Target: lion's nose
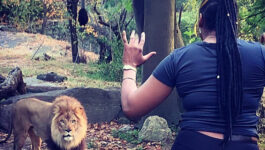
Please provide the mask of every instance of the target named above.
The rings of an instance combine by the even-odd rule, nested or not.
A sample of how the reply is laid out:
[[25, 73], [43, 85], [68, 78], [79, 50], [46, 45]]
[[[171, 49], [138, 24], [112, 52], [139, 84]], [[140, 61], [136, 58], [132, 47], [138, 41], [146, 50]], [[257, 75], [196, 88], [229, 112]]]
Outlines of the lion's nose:
[[67, 129], [64, 131], [68, 132], [71, 132], [71, 129]]

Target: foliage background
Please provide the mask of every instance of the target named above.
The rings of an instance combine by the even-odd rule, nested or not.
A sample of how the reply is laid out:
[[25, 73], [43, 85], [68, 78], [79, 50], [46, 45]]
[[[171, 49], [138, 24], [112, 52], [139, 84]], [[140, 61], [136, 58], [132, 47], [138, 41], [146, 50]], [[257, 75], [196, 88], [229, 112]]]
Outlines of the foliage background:
[[[107, 47], [111, 47], [106, 51], [104, 58], [106, 60], [108, 55], [112, 55], [112, 61], [88, 64], [100, 69], [92, 73], [87, 71], [87, 76], [94, 78], [98, 78], [102, 80], [113, 81], [120, 81], [122, 74], [122, 65], [121, 61], [122, 51], [122, 43], [120, 37], [121, 30], [125, 30], [129, 33], [136, 28], [134, 19], [132, 19], [133, 15], [132, 0], [86, 0], [86, 8], [89, 18], [88, 24], [84, 27], [77, 26], [78, 31], [79, 47], [88, 51], [92, 51], [99, 54], [101, 49], [98, 42], [104, 43]], [[69, 14], [67, 12], [65, 1], [57, 0], [0, 0], [0, 23], [4, 22], [20, 31], [23, 31], [31, 33], [40, 33], [43, 22], [43, 18], [47, 17], [48, 20], [45, 34], [57, 39], [70, 41], [68, 25]], [[262, 33], [265, 32], [265, 0], [237, 0], [239, 13], [239, 38], [254, 41], [258, 41]], [[187, 45], [195, 41], [199, 41], [201, 39], [196, 36], [194, 28], [198, 17], [198, 11], [201, 0], [176, 0], [176, 12], [178, 17], [182, 8], [182, 15], [180, 25], [183, 40], [186, 46]], [[126, 10], [126, 15], [125, 22], [128, 22], [128, 26], [123, 26], [119, 24], [122, 10]], [[100, 15], [109, 26], [105, 26], [100, 22], [98, 14], [93, 10], [96, 3], [97, 9], [100, 13]], [[118, 25], [117, 32], [111, 29], [114, 25]], [[47, 12], [44, 11], [45, 5], [47, 9]], [[78, 9], [82, 8], [80, 3]], [[179, 19], [177, 16], [177, 23]], [[140, 76], [141, 72], [138, 75]]]

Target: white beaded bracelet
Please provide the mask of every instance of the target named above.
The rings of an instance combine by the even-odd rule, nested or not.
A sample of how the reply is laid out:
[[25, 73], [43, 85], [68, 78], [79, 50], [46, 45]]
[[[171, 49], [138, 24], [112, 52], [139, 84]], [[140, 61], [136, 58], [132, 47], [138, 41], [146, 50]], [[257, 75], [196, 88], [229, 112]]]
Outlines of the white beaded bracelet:
[[123, 70], [132, 70], [136, 72], [137, 71], [135, 67], [128, 65], [124, 65], [123, 68]]

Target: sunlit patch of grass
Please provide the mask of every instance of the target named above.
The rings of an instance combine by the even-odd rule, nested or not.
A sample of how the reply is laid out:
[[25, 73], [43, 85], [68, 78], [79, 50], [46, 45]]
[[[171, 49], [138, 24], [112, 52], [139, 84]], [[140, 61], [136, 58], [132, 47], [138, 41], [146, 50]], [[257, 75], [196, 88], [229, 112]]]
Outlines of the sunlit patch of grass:
[[[62, 83], [56, 83], [56, 84], [69, 87], [69, 88], [76, 87], [90, 87], [99, 88], [116, 87], [120, 87], [120, 83], [119, 82], [115, 82], [105, 81], [104, 77], [103, 76], [99, 74], [98, 70], [100, 69], [96, 63], [80, 64], [75, 64], [71, 62], [71, 59], [61, 57], [63, 58], [56, 58], [55, 60], [43, 61], [30, 60], [25, 64], [21, 66], [19, 66], [22, 71], [24, 77], [36, 77], [37, 75], [52, 72], [54, 72], [62, 76], [66, 76], [68, 79]], [[8, 66], [12, 64], [7, 64], [4, 66], [0, 66], [0, 73], [6, 76], [15, 66], [16, 65], [10, 66]], [[27, 57], [28, 60], [31, 57]]]

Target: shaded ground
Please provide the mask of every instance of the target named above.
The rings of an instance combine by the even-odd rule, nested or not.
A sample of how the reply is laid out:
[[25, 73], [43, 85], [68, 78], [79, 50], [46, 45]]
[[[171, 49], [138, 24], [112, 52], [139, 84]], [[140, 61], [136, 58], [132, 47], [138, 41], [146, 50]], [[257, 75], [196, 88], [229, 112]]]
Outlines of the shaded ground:
[[[108, 150], [121, 150], [126, 149], [139, 150], [143, 149], [154, 150], [169, 149], [165, 147], [162, 148], [162, 146], [160, 142], [148, 142], [150, 143], [143, 142], [139, 144], [133, 144], [121, 139], [113, 137], [112, 134], [113, 131], [116, 131], [124, 126], [124, 124], [119, 124], [113, 121], [109, 123], [93, 124], [89, 124], [88, 127], [87, 135], [86, 139], [87, 141], [88, 149], [95, 150], [93, 149]], [[0, 145], [0, 150], [12, 150], [13, 143], [13, 135], [8, 141], [6, 144]], [[28, 138], [23, 148], [23, 150], [29, 150], [31, 149], [30, 140], [29, 138]], [[42, 143], [42, 150], [47, 150], [46, 145], [45, 143]], [[7, 135], [0, 133], [0, 140], [5, 139], [3, 138]], [[132, 127], [134, 126], [130, 125], [128, 125]]]

